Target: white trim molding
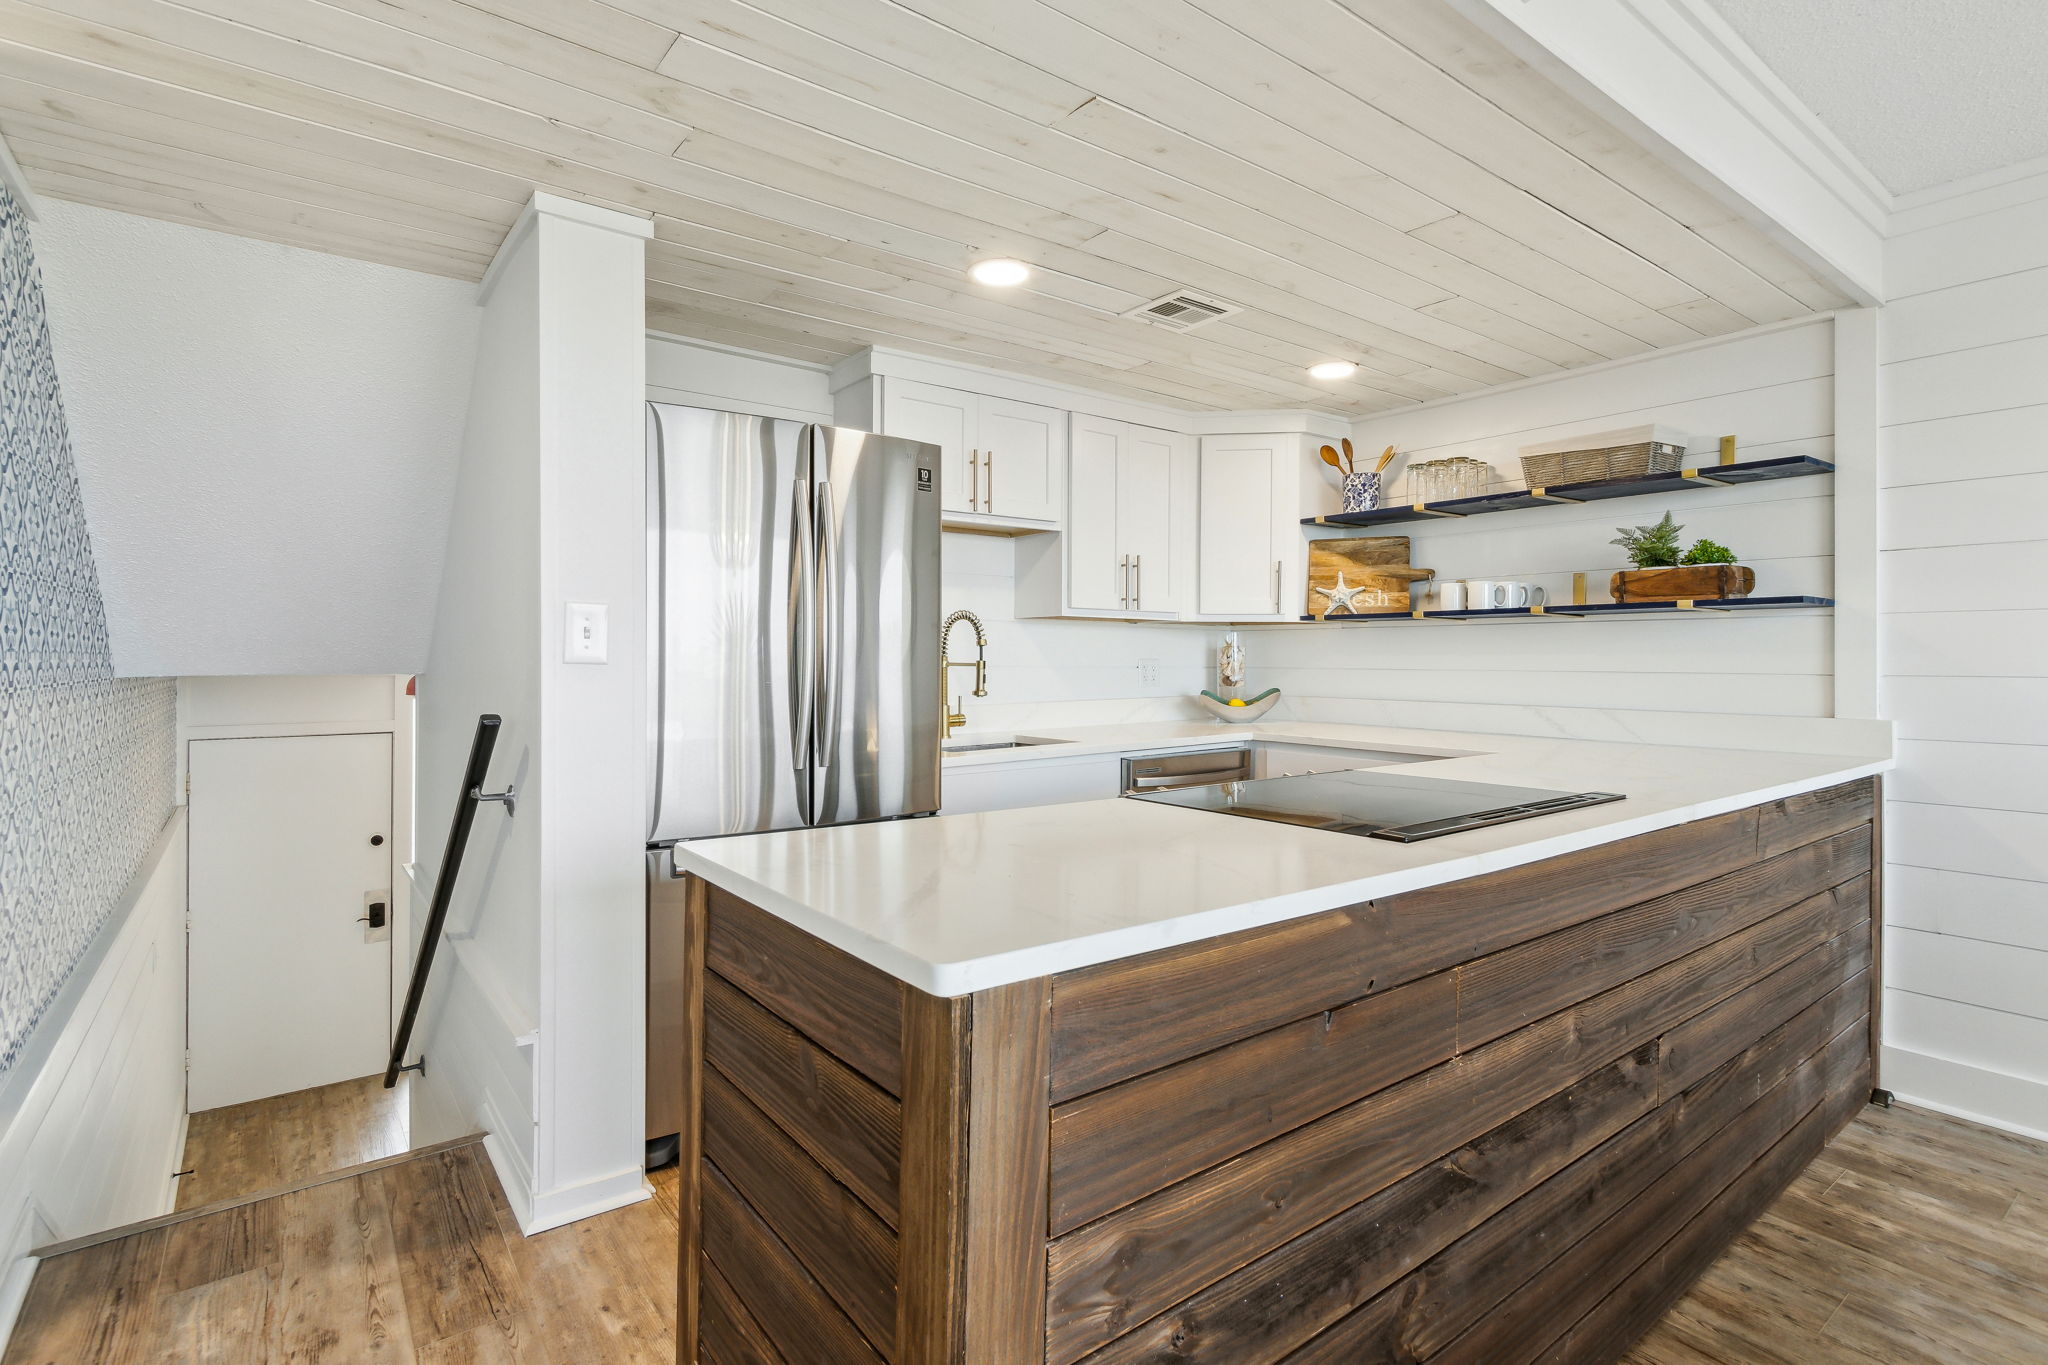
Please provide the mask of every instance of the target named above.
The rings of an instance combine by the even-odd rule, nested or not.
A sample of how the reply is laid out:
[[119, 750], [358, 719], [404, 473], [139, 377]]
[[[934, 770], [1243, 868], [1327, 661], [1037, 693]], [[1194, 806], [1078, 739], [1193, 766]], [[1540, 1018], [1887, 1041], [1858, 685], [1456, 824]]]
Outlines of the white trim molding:
[[21, 208], [26, 218], [31, 222], [37, 221], [39, 217], [37, 196], [28, 183], [25, 173], [15, 159], [3, 136], [0, 136], [0, 184], [4, 184]]
[[1838, 718], [1873, 719], [1879, 716], [1879, 640], [1878, 636], [1879, 338], [1882, 309], [1865, 307], [1834, 314], [1833, 578], [1833, 714]]
[[551, 193], [536, 190], [501, 241], [477, 287], [477, 301], [480, 305], [489, 299], [505, 263], [512, 257], [544, 216], [644, 239], [653, 237], [652, 218], [605, 208]]
[[1538, 69], [1654, 151], [1704, 190], [1753, 221], [1861, 305], [1883, 299], [1883, 241], [1891, 208], [1891, 198], [1868, 169], [1833, 136], [1704, 0], [1451, 0], [1454, 7]]
[[1887, 1043], [1882, 1048], [1880, 1077], [1899, 1102], [1914, 1105], [2039, 1140], [2048, 1141], [2048, 1085]]
[[1886, 235], [1895, 237], [2048, 198], [2048, 158], [2043, 156], [1896, 197]]
[[866, 347], [832, 365], [828, 371], [830, 389], [834, 394], [875, 376], [891, 377], [942, 386], [1191, 435], [1264, 434], [1303, 434], [1334, 440], [1350, 434], [1354, 419], [1311, 409], [1290, 409], [1259, 411], [1215, 411], [1157, 406], [1072, 385], [881, 347]]

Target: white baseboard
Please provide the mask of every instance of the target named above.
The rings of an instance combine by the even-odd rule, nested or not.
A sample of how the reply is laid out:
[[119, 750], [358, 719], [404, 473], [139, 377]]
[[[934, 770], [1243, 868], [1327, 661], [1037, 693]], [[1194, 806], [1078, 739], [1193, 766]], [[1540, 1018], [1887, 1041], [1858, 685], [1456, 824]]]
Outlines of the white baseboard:
[[183, 1112], [179, 1116], [175, 1131], [170, 1140], [168, 1161], [163, 1168], [168, 1174], [164, 1182], [165, 1190], [159, 1214], [167, 1214], [176, 1211], [179, 1192], [178, 1173], [184, 1169], [183, 1158], [189, 1134], [190, 1112]]
[[638, 1165], [560, 1189], [536, 1192], [527, 1217], [521, 1221], [522, 1231], [530, 1235], [640, 1202], [652, 1196], [643, 1168]]
[[2035, 1139], [2048, 1140], [2048, 1084], [1995, 1072], [1944, 1058], [1887, 1045], [1882, 1050], [1880, 1084], [1899, 1101]]

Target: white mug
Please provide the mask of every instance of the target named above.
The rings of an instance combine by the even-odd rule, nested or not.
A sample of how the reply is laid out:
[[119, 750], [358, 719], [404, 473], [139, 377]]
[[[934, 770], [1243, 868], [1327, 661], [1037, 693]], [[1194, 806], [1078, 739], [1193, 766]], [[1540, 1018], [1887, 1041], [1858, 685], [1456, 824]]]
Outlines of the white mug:
[[1515, 580], [1468, 580], [1466, 584], [1466, 598], [1469, 609], [1478, 610], [1524, 609], [1547, 604], [1547, 593], [1539, 585]]
[[1436, 594], [1436, 610], [1458, 611], [1466, 609], [1466, 584], [1460, 580], [1449, 580], [1438, 583]]

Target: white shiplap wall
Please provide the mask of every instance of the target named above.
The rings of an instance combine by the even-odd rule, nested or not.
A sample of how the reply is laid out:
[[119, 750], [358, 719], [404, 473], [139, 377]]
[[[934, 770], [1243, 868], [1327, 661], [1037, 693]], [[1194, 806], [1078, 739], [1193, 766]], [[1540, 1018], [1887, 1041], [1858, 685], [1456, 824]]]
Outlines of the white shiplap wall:
[[[1832, 621], [1826, 614], [1706, 615], [1672, 620], [1563, 620], [1282, 627], [1259, 631], [1252, 661], [1258, 685], [1279, 685], [1294, 696], [1299, 714], [1498, 729], [1527, 709], [1678, 712], [1817, 717], [1832, 714]], [[1501, 389], [1356, 423], [1353, 441], [1368, 456], [1393, 443], [1402, 454], [1389, 500], [1402, 501], [1406, 468], [1416, 461], [1461, 455], [1491, 462], [1500, 487], [1522, 487], [1516, 450], [1525, 444], [1656, 421], [1689, 434], [1688, 464], [1715, 462], [1720, 435], [1736, 434], [1742, 459], [1833, 454], [1834, 324], [1822, 319], [1744, 334], [1717, 343]], [[1833, 479], [1822, 477], [1571, 508], [1540, 508], [1470, 519], [1387, 528], [1411, 536], [1414, 564], [1436, 569], [1440, 579], [1503, 577], [1540, 582], [1557, 601], [1569, 601], [1572, 571], [1588, 570], [1588, 600], [1606, 601], [1607, 574], [1621, 565], [1615, 527], [1653, 522], [1669, 508], [1690, 540], [1707, 535], [1728, 545], [1758, 572], [1757, 595], [1832, 594]]]
[[[964, 700], [970, 727], [979, 730], [1128, 719], [1166, 719], [1180, 714], [1174, 703], [1211, 684], [1211, 659], [1219, 638], [1215, 632], [1185, 625], [1161, 626], [1102, 621], [1016, 620], [1014, 613], [1016, 540], [949, 532], [942, 542], [942, 603], [944, 610], [971, 609], [982, 618], [989, 637], [988, 698]], [[655, 333], [648, 338], [648, 390], [652, 399], [801, 420], [832, 421], [832, 404], [825, 369], [715, 344]], [[973, 658], [972, 632], [962, 624], [954, 634], [954, 657]], [[968, 673], [958, 672], [950, 685], [963, 693], [971, 686]]]
[[2048, 1131], [2048, 596], [2048, 258], [2048, 199], [2035, 201], [1901, 235], [1890, 244], [1886, 265], [1892, 298], [1883, 311], [1880, 531], [1884, 709], [1898, 723], [1900, 766], [1889, 785], [1885, 1084], [1902, 1095], [2037, 1132]]

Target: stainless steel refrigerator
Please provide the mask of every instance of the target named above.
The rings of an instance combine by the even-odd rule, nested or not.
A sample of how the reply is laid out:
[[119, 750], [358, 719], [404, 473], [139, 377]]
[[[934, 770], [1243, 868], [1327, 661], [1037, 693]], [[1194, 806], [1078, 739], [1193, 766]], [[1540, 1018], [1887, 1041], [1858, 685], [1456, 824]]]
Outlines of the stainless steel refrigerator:
[[651, 1164], [666, 1159], [661, 1141], [679, 1130], [683, 1103], [682, 886], [663, 847], [687, 839], [929, 814], [938, 808], [941, 729], [938, 446], [840, 428], [656, 403], [648, 404], [648, 548], [651, 630], [648, 979], [648, 1124]]
[[940, 521], [937, 446], [827, 426], [650, 402], [648, 484], [653, 747], [649, 843], [932, 813], [939, 805], [941, 698], [938, 670]]

